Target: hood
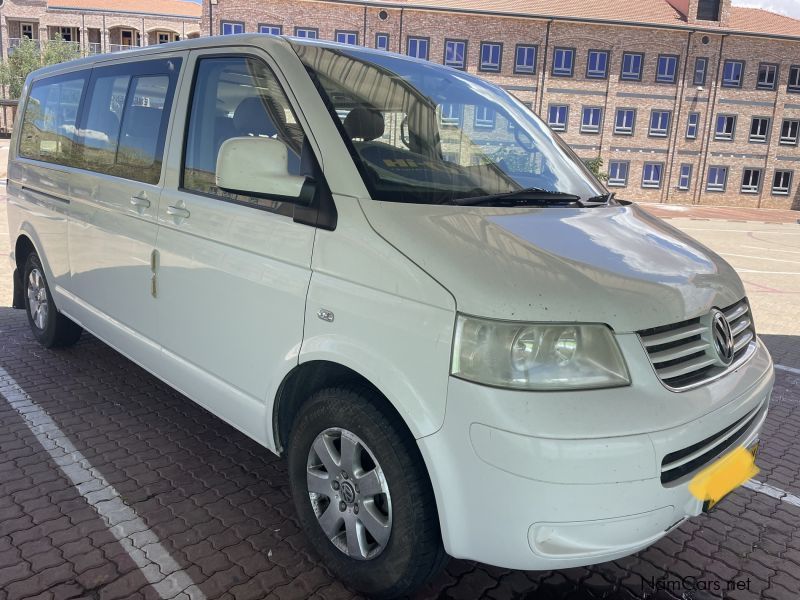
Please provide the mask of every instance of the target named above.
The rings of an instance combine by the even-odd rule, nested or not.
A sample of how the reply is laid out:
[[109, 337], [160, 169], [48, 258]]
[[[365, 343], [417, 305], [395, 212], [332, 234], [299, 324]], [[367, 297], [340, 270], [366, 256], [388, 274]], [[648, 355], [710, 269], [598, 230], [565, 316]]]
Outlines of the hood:
[[711, 307], [728, 307], [745, 295], [739, 276], [722, 258], [689, 236], [632, 204], [592, 208], [527, 208], [466, 207], [393, 203], [368, 200], [361, 205], [375, 231], [453, 293], [460, 313], [507, 320], [562, 322], [596, 322], [608, 324], [617, 332], [629, 332], [682, 321], [708, 312]]

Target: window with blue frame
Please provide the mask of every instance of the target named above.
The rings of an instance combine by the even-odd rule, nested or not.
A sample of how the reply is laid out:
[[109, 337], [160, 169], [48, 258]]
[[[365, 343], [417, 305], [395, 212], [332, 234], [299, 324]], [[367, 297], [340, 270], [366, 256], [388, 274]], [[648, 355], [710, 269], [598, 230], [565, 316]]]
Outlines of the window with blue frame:
[[572, 77], [574, 70], [574, 56], [575, 50], [570, 48], [554, 48], [553, 59], [552, 75], [559, 77]]
[[689, 112], [687, 120], [686, 139], [696, 139], [698, 134], [700, 112]]
[[493, 129], [495, 125], [495, 113], [493, 109], [484, 105], [479, 105], [475, 107], [474, 118], [474, 127], [482, 129]]
[[354, 31], [335, 31], [335, 39], [337, 43], [347, 44], [352, 45], [358, 45], [358, 33]]
[[628, 52], [623, 53], [620, 79], [628, 81], [640, 81], [642, 78], [642, 74], [644, 58], [644, 54], [640, 53], [635, 53]]
[[516, 45], [514, 72], [522, 74], [532, 74], [536, 72], [537, 46], [533, 45]]
[[744, 62], [736, 60], [726, 60], [724, 64], [723, 70], [722, 87], [741, 87], [743, 78], [744, 66]]
[[463, 104], [447, 103], [441, 105], [441, 110], [440, 121], [442, 126], [449, 126], [454, 127], [461, 126], [463, 115]]
[[675, 83], [678, 69], [678, 56], [674, 55], [659, 55], [658, 59], [656, 77], [656, 82], [661, 83]]
[[660, 188], [662, 179], [663, 167], [663, 163], [651, 162], [646, 162], [643, 167], [642, 188]]
[[728, 171], [728, 168], [723, 166], [710, 166], [708, 172], [708, 177], [706, 187], [707, 191], [712, 192], [724, 192], [725, 190]]
[[498, 72], [501, 70], [502, 49], [502, 44], [491, 42], [481, 42], [480, 49], [480, 60], [479, 71]]
[[389, 34], [385, 33], [377, 33], [375, 37], [375, 48], [380, 50], [384, 50], [389, 51]]
[[226, 35], [239, 34], [244, 33], [244, 23], [238, 22], [231, 22], [223, 21], [221, 24], [221, 31], [222, 35]]
[[407, 55], [413, 57], [421, 59], [428, 60], [429, 56], [429, 38], [411, 37], [407, 38]]
[[548, 112], [548, 126], [555, 131], [566, 131], [567, 127], [568, 113], [568, 105], [550, 105]]
[[459, 69], [465, 68], [466, 50], [466, 40], [445, 40], [444, 65]]
[[663, 110], [653, 110], [651, 113], [649, 135], [653, 137], [667, 137], [669, 130], [671, 112]]
[[318, 29], [314, 28], [299, 27], [295, 27], [295, 36], [300, 38], [317, 39], [318, 37]]
[[602, 109], [599, 107], [584, 107], [582, 112], [581, 125], [581, 133], [598, 133], [600, 129], [602, 114]]
[[603, 79], [607, 78], [608, 72], [609, 52], [601, 50], [589, 50], [588, 53], [586, 78]]
[[698, 57], [695, 61], [695, 65], [693, 79], [693, 84], [697, 86], [704, 86], [706, 82], [708, 67], [708, 58], [702, 57]]
[[282, 35], [282, 26], [278, 25], [272, 25], [261, 24], [259, 27], [259, 33], [273, 35]]
[[608, 180], [607, 182], [609, 187], [627, 187], [629, 167], [629, 162], [625, 161], [613, 161], [609, 161], [608, 176]]
[[682, 164], [680, 167], [677, 189], [680, 190], [685, 191], [689, 190], [691, 185], [692, 165], [690, 164]]
[[636, 113], [635, 109], [622, 108], [617, 109], [614, 129], [614, 133], [618, 135], [633, 135], [634, 130]]

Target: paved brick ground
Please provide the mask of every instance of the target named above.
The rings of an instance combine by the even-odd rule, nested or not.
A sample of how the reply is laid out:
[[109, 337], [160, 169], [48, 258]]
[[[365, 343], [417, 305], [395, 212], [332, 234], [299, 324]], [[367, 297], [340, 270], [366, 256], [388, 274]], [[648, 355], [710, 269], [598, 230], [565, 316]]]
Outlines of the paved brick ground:
[[[45, 351], [33, 341], [23, 312], [0, 307], [0, 365], [50, 417], [87, 461], [83, 466], [114, 487], [193, 582], [183, 597], [239, 599], [284, 598], [349, 598], [353, 596], [321, 566], [295, 522], [283, 462], [88, 335], [76, 347], [63, 351]], [[690, 521], [648, 550], [625, 559], [592, 567], [552, 572], [518, 572], [453, 560], [440, 578], [420, 594], [419, 598], [659, 598], [706, 599], [724, 596], [717, 588], [732, 580], [746, 588], [724, 594], [731, 598], [797, 599], [800, 582], [800, 507], [748, 489], [739, 489], [710, 514]], [[0, 398], [0, 600], [89, 598], [101, 600], [159, 598], [152, 584], [168, 574], [148, 572], [149, 581], [124, 548], [141, 548], [151, 559], [156, 550], [147, 531], [129, 531], [120, 542], [96, 511], [62, 473], [18, 413]], [[800, 375], [780, 369], [759, 456], [759, 480], [800, 497]], [[763, 337], [781, 364], [800, 369], [800, 338], [792, 335], [768, 335]], [[683, 577], [695, 577], [701, 590], [688, 592], [678, 585]], [[796, 296], [787, 295], [785, 310], [800, 318]], [[0, 262], [0, 294], [7, 279], [6, 261]], [[87, 489], [99, 503], [107, 490]], [[0, 232], [6, 226], [0, 209]]]

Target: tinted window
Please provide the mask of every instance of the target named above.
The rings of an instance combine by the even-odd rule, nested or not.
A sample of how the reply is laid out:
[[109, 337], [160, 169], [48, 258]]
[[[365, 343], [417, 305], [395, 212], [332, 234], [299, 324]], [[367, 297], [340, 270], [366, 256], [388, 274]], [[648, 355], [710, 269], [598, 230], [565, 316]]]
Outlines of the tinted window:
[[233, 137], [267, 137], [281, 139], [289, 148], [289, 168], [295, 174], [301, 174], [300, 157], [304, 136], [286, 97], [271, 70], [259, 60], [245, 57], [221, 57], [201, 59], [196, 72], [184, 159], [183, 185], [185, 189], [269, 208], [277, 208], [279, 202], [228, 193], [217, 188], [215, 181], [217, 155], [223, 142]]
[[89, 73], [79, 73], [37, 81], [32, 85], [22, 123], [19, 152], [23, 157], [65, 165], [75, 166], [79, 160], [79, 154], [75, 144], [76, 122], [82, 94]]

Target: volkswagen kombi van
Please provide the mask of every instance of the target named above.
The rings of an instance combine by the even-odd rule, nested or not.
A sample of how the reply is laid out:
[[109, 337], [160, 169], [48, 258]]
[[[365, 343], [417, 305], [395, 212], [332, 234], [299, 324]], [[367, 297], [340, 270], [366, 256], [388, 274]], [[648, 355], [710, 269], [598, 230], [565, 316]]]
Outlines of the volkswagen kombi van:
[[688, 490], [694, 476], [734, 450], [753, 447], [766, 416], [773, 380], [771, 357], [757, 336], [742, 281], [722, 258], [666, 223], [609, 194], [560, 139], [511, 94], [472, 75], [411, 58], [353, 46], [261, 35], [200, 39], [62, 64], [32, 73], [25, 86], [10, 151], [8, 189], [16, 306], [26, 309], [34, 336], [47, 348], [73, 344], [84, 328], [272, 452], [285, 455], [298, 517], [317, 552], [344, 582], [369, 595], [391, 597], [410, 592], [436, 573], [448, 555], [515, 569], [557, 569], [611, 560], [645, 548], [709, 505]]

